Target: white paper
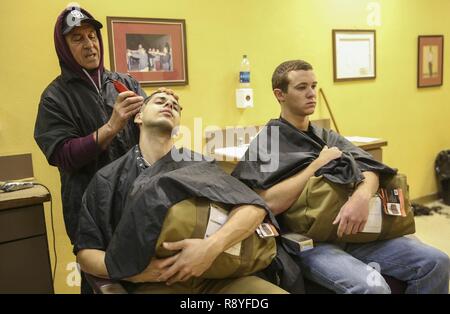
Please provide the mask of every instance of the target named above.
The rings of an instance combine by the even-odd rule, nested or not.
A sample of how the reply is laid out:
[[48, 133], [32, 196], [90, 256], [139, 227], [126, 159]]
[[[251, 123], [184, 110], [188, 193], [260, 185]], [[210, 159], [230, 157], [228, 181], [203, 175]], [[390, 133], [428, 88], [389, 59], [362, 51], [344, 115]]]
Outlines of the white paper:
[[210, 214], [204, 238], [207, 238], [213, 234], [222, 227], [222, 225], [226, 222], [228, 218], [227, 213], [225, 210], [212, 205], [210, 205]]
[[371, 57], [370, 53], [371, 44], [369, 40], [365, 39], [358, 41], [351, 39], [342, 39], [338, 42], [337, 53], [337, 64], [338, 72], [342, 78], [351, 77], [360, 77], [369, 76], [369, 72], [371, 68]]
[[355, 136], [346, 136], [345, 138], [350, 141], [353, 142], [358, 142], [367, 143], [377, 141], [381, 139], [376, 138], [365, 137]]
[[225, 253], [236, 256], [240, 256], [241, 252], [241, 248], [242, 242], [238, 242], [233, 246], [226, 250]]
[[[228, 219], [228, 212], [225, 210], [214, 205], [210, 204], [210, 215], [205, 234], [204, 238], [207, 238], [216, 232], [225, 224]], [[241, 246], [242, 242], [239, 242], [224, 252], [232, 255], [240, 256]]]
[[362, 232], [369, 233], [379, 233], [381, 232], [382, 222], [382, 205], [380, 197], [376, 196], [375, 196], [371, 198], [369, 205], [369, 213], [367, 222]]

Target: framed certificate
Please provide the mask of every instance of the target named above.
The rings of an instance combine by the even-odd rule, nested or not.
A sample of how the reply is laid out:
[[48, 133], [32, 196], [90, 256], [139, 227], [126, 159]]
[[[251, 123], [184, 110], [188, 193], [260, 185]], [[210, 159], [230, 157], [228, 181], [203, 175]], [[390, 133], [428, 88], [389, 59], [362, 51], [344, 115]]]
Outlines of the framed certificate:
[[334, 81], [356, 80], [365, 79], [372, 79], [376, 78], [376, 37], [375, 30], [332, 30], [333, 48]]

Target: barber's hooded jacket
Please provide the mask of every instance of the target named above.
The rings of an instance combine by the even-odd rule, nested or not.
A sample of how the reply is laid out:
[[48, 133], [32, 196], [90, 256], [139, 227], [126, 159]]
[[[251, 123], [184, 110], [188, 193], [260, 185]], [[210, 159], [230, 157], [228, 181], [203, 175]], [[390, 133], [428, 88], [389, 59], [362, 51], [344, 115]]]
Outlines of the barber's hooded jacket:
[[[101, 53], [101, 60], [99, 69], [89, 74], [94, 82], [98, 82], [100, 76], [100, 86], [95, 87], [91, 80], [74, 60], [62, 34], [62, 22], [67, 12], [62, 12], [55, 25], [55, 44], [61, 68], [61, 74], [42, 93], [35, 125], [34, 136], [37, 143], [49, 162], [52, 163], [52, 155], [59, 146], [69, 139], [83, 137], [93, 133], [107, 122], [111, 116], [114, 104], [118, 94], [112, 83], [113, 80], [118, 80], [125, 84], [129, 89], [145, 97], [145, 93], [140, 87], [137, 81], [127, 75], [111, 72], [103, 69], [103, 47], [101, 33], [97, 31]], [[97, 159], [79, 169], [69, 173], [60, 169], [63, 213], [67, 232], [73, 244], [75, 240], [82, 195], [89, 182], [97, 170], [126, 153], [132, 146], [138, 142], [139, 131], [131, 119], [127, 125], [114, 139], [108, 148], [104, 151], [99, 152]], [[82, 9], [83, 13], [91, 17], [89, 13]]]
[[224, 204], [226, 209], [231, 210], [234, 205], [253, 204], [265, 209], [273, 223], [277, 226], [273, 216], [262, 199], [248, 187], [220, 169], [214, 161], [208, 160], [203, 156], [188, 150], [172, 148], [172, 150], [151, 166], [146, 166], [137, 145], [128, 153], [99, 171], [94, 177], [85, 192], [80, 218], [79, 230], [75, 248], [76, 253], [82, 249], [97, 249], [106, 251], [105, 261], [109, 276], [113, 279], [121, 279], [135, 275], [143, 271], [148, 265], [155, 252], [156, 243], [169, 208], [180, 201], [194, 197], [200, 197]]

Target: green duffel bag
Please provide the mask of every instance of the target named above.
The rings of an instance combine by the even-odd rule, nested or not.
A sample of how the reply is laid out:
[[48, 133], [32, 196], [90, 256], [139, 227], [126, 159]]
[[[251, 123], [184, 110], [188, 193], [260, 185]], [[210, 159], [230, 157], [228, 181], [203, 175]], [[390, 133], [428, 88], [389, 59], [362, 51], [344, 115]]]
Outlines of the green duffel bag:
[[[266, 238], [259, 238], [255, 231], [251, 236], [241, 242], [240, 250], [235, 254], [230, 254], [225, 251], [218, 256], [211, 266], [201, 277], [207, 279], [218, 279], [239, 277], [249, 275], [264, 269], [269, 266], [276, 254], [276, 242], [274, 237]], [[182, 201], [174, 205], [170, 208], [164, 221], [162, 229], [158, 239], [155, 255], [156, 258], [164, 258], [176, 254], [176, 252], [167, 250], [162, 246], [162, 242], [175, 242], [190, 238], [204, 238], [209, 219], [210, 209], [210, 201], [203, 198], [196, 198]], [[220, 207], [219, 203], [214, 206]]]
[[380, 187], [390, 189], [397, 188], [401, 188], [403, 192], [406, 217], [386, 215], [382, 209], [382, 224], [380, 233], [360, 233], [349, 235], [344, 235], [339, 239], [337, 235], [338, 224], [334, 225], [332, 224], [342, 207], [348, 199], [352, 192], [350, 186], [335, 184], [325, 180], [322, 176], [310, 178], [297, 201], [281, 215], [281, 223], [291, 231], [299, 233], [311, 238], [315, 241], [320, 242], [337, 242], [360, 243], [389, 239], [415, 233], [415, 225], [413, 213], [411, 209], [409, 198], [409, 193], [405, 175], [398, 174], [387, 180], [380, 183]]

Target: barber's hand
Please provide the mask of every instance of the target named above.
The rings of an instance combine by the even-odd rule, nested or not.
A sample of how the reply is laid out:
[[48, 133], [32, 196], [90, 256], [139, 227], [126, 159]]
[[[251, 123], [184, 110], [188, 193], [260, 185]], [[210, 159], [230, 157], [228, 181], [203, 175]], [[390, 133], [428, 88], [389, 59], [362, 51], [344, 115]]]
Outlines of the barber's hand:
[[179, 100], [179, 96], [176, 94], [175, 93], [172, 89], [170, 89], [163, 87], [161, 87], [157, 89], [157, 92], [165, 93], [169, 95], [171, 95], [177, 100]]
[[319, 169], [327, 164], [331, 161], [333, 160], [341, 157], [342, 153], [337, 147], [328, 148], [328, 146], [324, 146], [317, 159], [312, 162], [316, 165], [317, 169]]
[[153, 258], [150, 263], [147, 267], [143, 272], [139, 274], [125, 279], [126, 280], [134, 283], [153, 282], [159, 282], [158, 278], [166, 272], [173, 264], [177, 259], [177, 255], [162, 259], [157, 259]]
[[333, 225], [339, 223], [337, 233], [338, 237], [342, 237], [345, 233], [345, 235], [355, 234], [363, 230], [368, 218], [370, 197], [371, 196], [359, 193], [354, 193], [345, 204], [344, 204], [335, 220], [334, 219]]
[[134, 118], [134, 117], [139, 111], [144, 101], [144, 97], [137, 95], [131, 91], [126, 91], [119, 94], [116, 99], [111, 117], [108, 123], [114, 133], [120, 132], [125, 126], [130, 118]]
[[176, 251], [181, 250], [181, 252], [176, 255], [178, 260], [166, 271], [159, 278], [160, 281], [166, 281], [168, 286], [176, 282], [185, 281], [192, 277], [199, 277], [211, 266], [213, 262], [220, 253], [207, 239], [186, 239], [181, 241], [168, 243], [163, 244], [166, 249]]

